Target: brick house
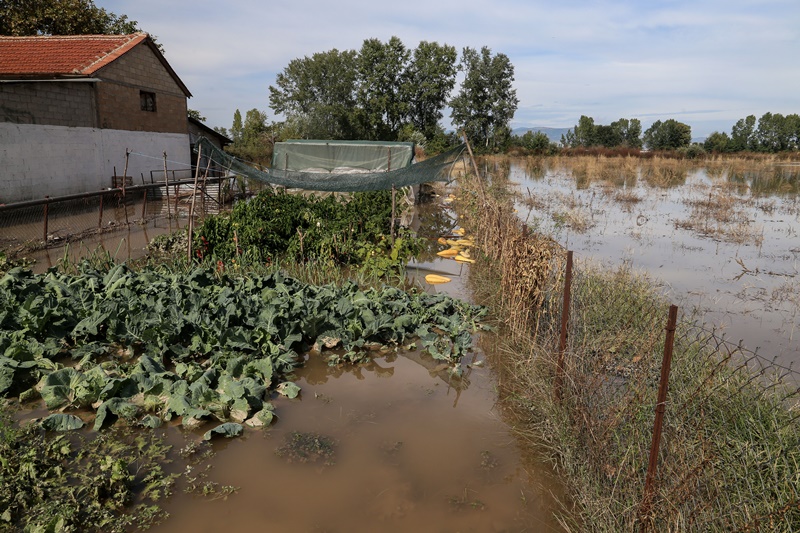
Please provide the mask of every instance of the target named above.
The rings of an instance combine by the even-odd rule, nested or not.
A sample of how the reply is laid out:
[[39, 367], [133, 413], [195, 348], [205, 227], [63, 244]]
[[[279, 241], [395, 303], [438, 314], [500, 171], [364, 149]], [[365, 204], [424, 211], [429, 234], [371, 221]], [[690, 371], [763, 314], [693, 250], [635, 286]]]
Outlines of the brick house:
[[113, 173], [123, 174], [126, 150], [131, 152], [127, 174], [138, 184], [143, 174], [149, 182], [150, 170], [163, 168], [163, 152], [167, 153], [170, 169], [190, 168], [191, 162], [186, 100], [192, 95], [146, 33], [126, 35], [95, 35], [12, 37], [0, 36], [0, 203], [100, 190], [111, 186]]

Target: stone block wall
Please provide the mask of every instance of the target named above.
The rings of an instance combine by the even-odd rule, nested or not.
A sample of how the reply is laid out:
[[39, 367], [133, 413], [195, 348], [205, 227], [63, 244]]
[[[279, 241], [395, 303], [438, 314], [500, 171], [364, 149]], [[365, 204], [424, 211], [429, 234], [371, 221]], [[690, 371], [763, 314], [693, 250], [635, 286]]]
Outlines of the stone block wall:
[[75, 127], [98, 127], [95, 110], [93, 82], [55, 82], [0, 83], [0, 121], [19, 124], [46, 124]]
[[[152, 50], [147, 45], [140, 45], [96, 73], [105, 81], [97, 85], [98, 114], [101, 128], [125, 130], [179, 133], [188, 133], [186, 96]], [[146, 111], [141, 109], [140, 91], [154, 92], [156, 100], [156, 111]]]

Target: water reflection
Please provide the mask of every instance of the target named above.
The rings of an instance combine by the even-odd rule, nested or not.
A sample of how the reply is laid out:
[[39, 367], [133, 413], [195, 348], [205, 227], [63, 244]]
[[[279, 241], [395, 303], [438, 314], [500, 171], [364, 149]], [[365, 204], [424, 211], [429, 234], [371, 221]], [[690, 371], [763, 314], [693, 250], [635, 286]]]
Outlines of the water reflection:
[[706, 167], [684, 161], [643, 161], [635, 165], [641, 179], [633, 182], [630, 171], [621, 161], [612, 163], [601, 160], [566, 162], [560, 157], [558, 168], [549, 166], [545, 177], [526, 175], [527, 161], [520, 161], [513, 167], [520, 194], [517, 206], [521, 220], [537, 222], [541, 230], [551, 234], [578, 257], [649, 272], [668, 291], [669, 298], [688, 312], [695, 306], [704, 312], [708, 323], [725, 329], [731, 339], [743, 340], [745, 345], [785, 364], [800, 362], [800, 339], [796, 334], [800, 303], [800, 167], [750, 163], [737, 165], [712, 160]]

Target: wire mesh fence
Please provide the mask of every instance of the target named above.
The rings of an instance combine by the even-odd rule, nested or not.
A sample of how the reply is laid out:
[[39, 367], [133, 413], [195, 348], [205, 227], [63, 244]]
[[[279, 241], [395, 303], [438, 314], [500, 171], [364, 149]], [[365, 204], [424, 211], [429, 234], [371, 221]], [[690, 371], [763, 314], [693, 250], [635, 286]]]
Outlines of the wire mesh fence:
[[[602, 275], [595, 270], [578, 268], [573, 271], [561, 400], [573, 426], [574, 434], [587, 459], [585, 468], [595, 487], [613, 487], [613, 491], [585, 499], [593, 505], [615, 510], [621, 531], [636, 522], [645, 531], [800, 531], [800, 373], [730, 341], [690, 318], [679, 320], [675, 329], [671, 368], [667, 368], [668, 392], [663, 405], [663, 427], [656, 419], [658, 391], [664, 363], [668, 302], [651, 291], [647, 282], [620, 272]], [[651, 494], [645, 487], [655, 432], [659, 439]], [[542, 323], [540, 334], [554, 340], [555, 324]]]
[[624, 269], [610, 270], [576, 258], [571, 274], [567, 275], [568, 252], [553, 240], [529, 230], [515, 217], [507, 189], [500, 184], [485, 181], [474, 174], [461, 177], [460, 223], [476, 236], [476, 242], [487, 261], [480, 286], [497, 289], [486, 293], [500, 311], [506, 346], [498, 363], [506, 395], [536, 444], [553, 458], [571, 491], [561, 519], [570, 529], [600, 531], [800, 531], [800, 374], [791, 367], [728, 340], [687, 312], [678, 316], [675, 328], [667, 328], [671, 305], [654, 289], [650, 280]]
[[233, 200], [250, 195], [254, 190], [263, 187], [260, 183], [253, 186], [244, 178], [228, 176], [206, 176], [199, 178], [196, 187], [194, 179], [181, 179], [178, 172], [170, 172], [165, 183], [163, 170], [159, 181], [142, 178], [144, 183], [94, 192], [52, 198], [48, 197], [14, 204], [0, 205], [0, 250], [12, 257], [32, 251], [90, 238], [91, 236], [170, 217], [187, 217], [194, 200], [194, 216], [201, 220], [207, 215], [217, 213], [228, 208]]

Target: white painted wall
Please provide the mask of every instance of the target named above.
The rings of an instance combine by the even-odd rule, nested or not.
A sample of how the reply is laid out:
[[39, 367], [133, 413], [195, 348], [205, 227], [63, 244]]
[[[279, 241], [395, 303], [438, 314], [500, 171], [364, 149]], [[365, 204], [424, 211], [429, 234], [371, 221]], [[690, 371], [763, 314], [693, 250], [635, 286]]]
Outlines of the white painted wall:
[[127, 174], [134, 177], [134, 184], [141, 183], [141, 172], [149, 183], [151, 170], [159, 170], [163, 177], [163, 153], [167, 152], [168, 170], [181, 170], [180, 177], [190, 175], [189, 134], [162, 133], [26, 124], [0, 123], [0, 203], [8, 203], [76, 193], [97, 191], [111, 186], [115, 166], [118, 176], [124, 172], [126, 148], [131, 151]]

